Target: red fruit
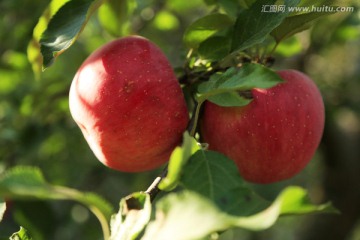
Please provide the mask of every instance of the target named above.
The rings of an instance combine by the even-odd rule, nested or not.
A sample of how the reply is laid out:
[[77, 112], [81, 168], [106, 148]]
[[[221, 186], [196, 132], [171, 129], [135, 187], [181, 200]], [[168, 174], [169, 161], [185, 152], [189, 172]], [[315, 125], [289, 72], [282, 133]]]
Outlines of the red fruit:
[[220, 152], [234, 160], [243, 178], [249, 181], [257, 183], [270, 183], [288, 179], [302, 170], [312, 158], [320, 142], [324, 126], [324, 107], [321, 95], [316, 86], [306, 75], [294, 70], [284, 70], [277, 73], [286, 81], [268, 89], [252, 89], [253, 100], [249, 105], [242, 107], [221, 107], [209, 102], [205, 103], [201, 132], [205, 142], [209, 143], [209, 148]]
[[188, 120], [188, 112], [181, 88], [167, 59], [158, 47], [146, 39], [141, 37], [132, 36], [113, 41], [103, 46], [91, 54], [82, 65], [75, 76], [70, 89], [70, 111], [75, 121], [79, 126], [92, 150], [98, 159], [107, 166], [121, 171], [134, 172], [150, 170], [160, 166], [167, 161], [172, 151], [181, 141], [183, 132], [186, 128]]

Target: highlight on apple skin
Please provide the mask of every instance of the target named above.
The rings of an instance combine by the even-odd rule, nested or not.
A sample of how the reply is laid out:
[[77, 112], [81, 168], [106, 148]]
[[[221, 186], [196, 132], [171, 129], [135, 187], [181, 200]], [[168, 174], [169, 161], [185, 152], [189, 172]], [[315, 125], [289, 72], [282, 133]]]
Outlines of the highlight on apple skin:
[[205, 103], [201, 129], [203, 141], [208, 143], [210, 149], [223, 153], [235, 162], [243, 178], [253, 183], [272, 183], [291, 178], [302, 170], [312, 158], [320, 142], [324, 126], [324, 105], [320, 92], [312, 80], [304, 74], [295, 70], [285, 70], [277, 72], [285, 82], [279, 84], [269, 89], [252, 89], [253, 101], [245, 107], [221, 107], [209, 102]]
[[132, 172], [137, 172], [149, 170], [156, 168], [167, 162], [173, 149], [182, 141], [182, 135], [186, 128], [189, 120], [188, 112], [182, 90], [167, 58], [157, 46], [145, 38], [134, 36], [129, 36], [112, 41], [99, 48], [86, 59], [77, 72], [71, 85], [69, 96], [70, 111], [73, 118], [80, 128], [91, 149], [99, 160], [108, 167], [121, 171]]

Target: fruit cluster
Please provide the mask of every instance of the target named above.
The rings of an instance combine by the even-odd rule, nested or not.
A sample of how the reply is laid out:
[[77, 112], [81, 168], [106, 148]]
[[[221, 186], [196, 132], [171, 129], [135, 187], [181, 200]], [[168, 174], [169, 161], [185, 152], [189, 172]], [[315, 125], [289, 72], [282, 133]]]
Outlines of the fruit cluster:
[[[70, 91], [70, 107], [71, 113], [96, 157], [108, 167], [122, 171], [135, 172], [154, 169], [167, 162], [173, 149], [181, 143], [183, 133], [186, 129], [189, 121], [189, 113], [181, 87], [166, 57], [156, 45], [143, 37], [131, 36], [113, 41], [103, 46], [89, 56], [79, 69], [73, 80]], [[251, 89], [252, 102], [244, 107], [221, 107], [209, 102], [205, 102], [200, 129], [201, 140], [208, 143], [211, 150], [219, 151], [235, 161], [241, 175], [247, 180], [258, 183], [269, 183], [283, 180], [293, 176], [303, 169], [312, 157], [320, 142], [324, 125], [324, 108], [321, 95], [315, 84], [305, 74], [292, 70], [285, 70], [277, 72], [284, 82], [268, 89]]]

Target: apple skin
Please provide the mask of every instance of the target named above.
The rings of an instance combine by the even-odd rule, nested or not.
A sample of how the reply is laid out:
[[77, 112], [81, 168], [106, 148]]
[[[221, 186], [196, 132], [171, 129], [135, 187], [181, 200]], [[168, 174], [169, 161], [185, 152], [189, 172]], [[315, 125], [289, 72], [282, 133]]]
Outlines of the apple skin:
[[245, 107], [221, 107], [210, 102], [205, 103], [201, 129], [203, 140], [209, 144], [209, 149], [223, 153], [235, 162], [243, 178], [248, 181], [263, 184], [276, 182], [290, 178], [300, 172], [312, 158], [320, 142], [324, 126], [324, 104], [320, 93], [317, 87], [309, 77], [295, 70], [283, 70], [278, 72], [279, 76], [286, 81], [268, 89], [252, 89], [253, 101]]
[[80, 128], [91, 149], [99, 160], [105, 165], [116, 170], [128, 172], [137, 172], [151, 170], [167, 162], [172, 151], [182, 140], [182, 135], [186, 128], [189, 119], [188, 112], [182, 90], [166, 57], [158, 47], [147, 39], [137, 36], [130, 36], [115, 40], [99, 48], [86, 59], [77, 72], [71, 85], [69, 96], [70, 111], [73, 118]]

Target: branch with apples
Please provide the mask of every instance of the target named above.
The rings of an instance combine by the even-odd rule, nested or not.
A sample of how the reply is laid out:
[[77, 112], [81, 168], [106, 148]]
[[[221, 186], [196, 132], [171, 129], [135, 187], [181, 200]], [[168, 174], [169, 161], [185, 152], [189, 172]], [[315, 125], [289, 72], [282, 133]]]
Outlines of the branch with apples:
[[[16, 170], [0, 181], [0, 189], [5, 197], [38, 197], [49, 199], [40, 191], [58, 195], [55, 199], [71, 199], [80, 202], [93, 209], [101, 224], [105, 239], [202, 239], [235, 227], [253, 230], [262, 230], [271, 227], [282, 215], [316, 213], [337, 213], [336, 209], [329, 203], [318, 205], [311, 203], [304, 188], [289, 186], [283, 189], [274, 200], [265, 199], [253, 189], [251, 184], [270, 184], [290, 179], [302, 171], [312, 159], [320, 143], [324, 127], [325, 110], [320, 91], [314, 81], [308, 76], [296, 70], [290, 69], [274, 71], [271, 67], [275, 60], [276, 49], [285, 40], [297, 33], [308, 29], [313, 21], [330, 13], [289, 12], [290, 8], [300, 5], [300, 0], [285, 0], [281, 7], [285, 11], [271, 12], [264, 11], [264, 5], [280, 6], [277, 1], [238, 1], [231, 6], [222, 1], [207, 1], [212, 11], [196, 20], [186, 28], [183, 38], [187, 51], [183, 66], [175, 71], [162, 49], [149, 39], [133, 34], [120, 37], [98, 48], [82, 63], [73, 79], [69, 93], [69, 105], [71, 114], [96, 158], [104, 165], [121, 172], [137, 173], [165, 168], [146, 191], [133, 193], [121, 199], [119, 212], [110, 216], [108, 209], [104, 210], [100, 201], [91, 201], [80, 193], [56, 188], [45, 189], [45, 181], [35, 181], [33, 192], [18, 192], [3, 179], [14, 178], [23, 171], [30, 175], [32, 170]], [[50, 67], [57, 57], [71, 46], [85, 27], [92, 13], [104, 3], [100, 1], [85, 1], [68, 1], [60, 6], [46, 26], [38, 25], [32, 41], [39, 44], [29, 46], [34, 72]], [[163, 196], [158, 200], [154, 199], [161, 192]], [[73, 8], [82, 10], [74, 14]], [[313, 5], [317, 1], [306, 1]]]

